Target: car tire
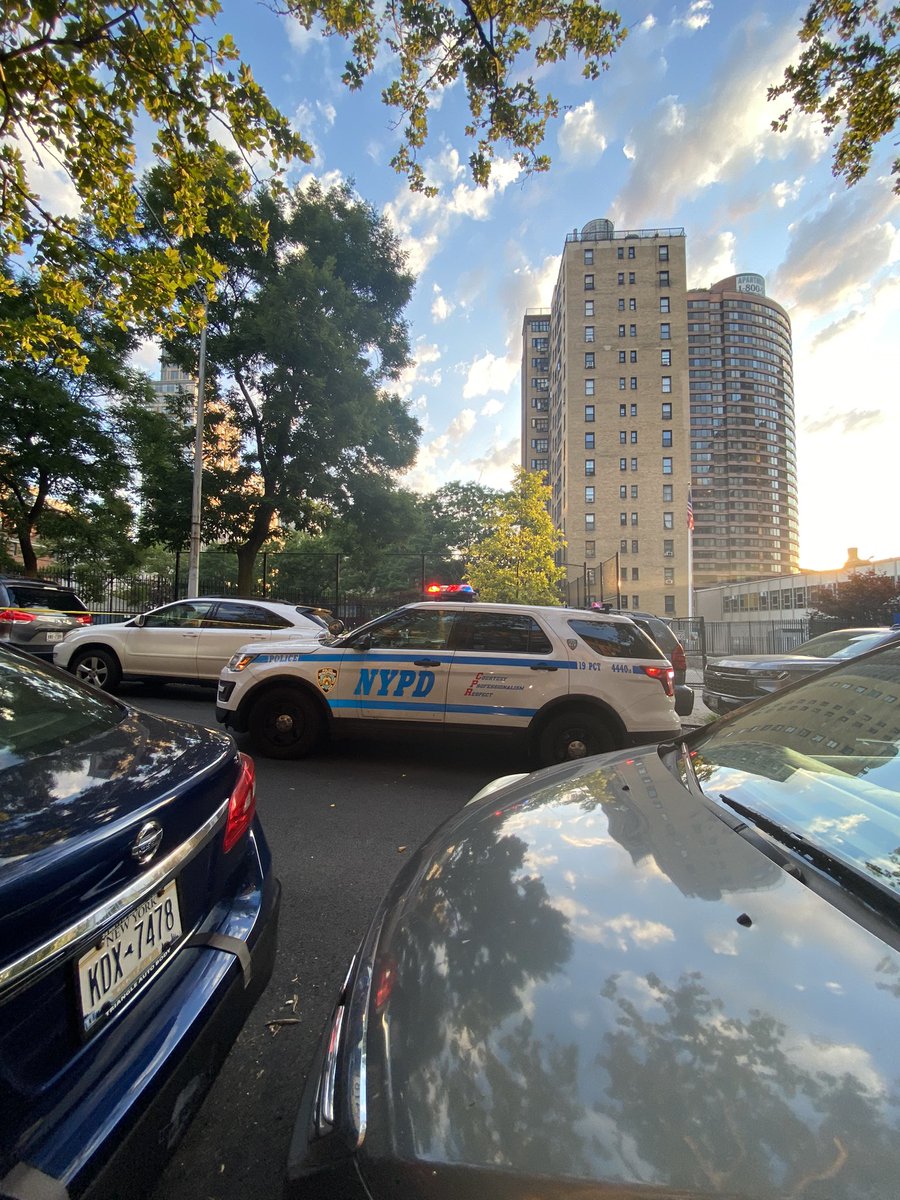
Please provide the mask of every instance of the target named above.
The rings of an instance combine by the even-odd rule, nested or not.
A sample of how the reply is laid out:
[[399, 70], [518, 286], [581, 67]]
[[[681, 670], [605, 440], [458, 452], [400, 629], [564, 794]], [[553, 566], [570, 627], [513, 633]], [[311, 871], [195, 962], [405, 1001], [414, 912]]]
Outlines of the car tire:
[[91, 647], [75, 654], [69, 664], [69, 670], [77, 679], [110, 693], [116, 692], [121, 681], [122, 673], [120, 664], [114, 653], [103, 648]]
[[306, 756], [321, 740], [325, 731], [322, 715], [313, 700], [298, 688], [280, 687], [266, 692], [253, 702], [248, 715], [247, 727], [253, 745], [263, 756], [276, 759], [289, 759]]
[[613, 750], [616, 746], [612, 733], [600, 714], [590, 709], [571, 709], [549, 719], [541, 731], [538, 740], [538, 755], [541, 766], [547, 766]]

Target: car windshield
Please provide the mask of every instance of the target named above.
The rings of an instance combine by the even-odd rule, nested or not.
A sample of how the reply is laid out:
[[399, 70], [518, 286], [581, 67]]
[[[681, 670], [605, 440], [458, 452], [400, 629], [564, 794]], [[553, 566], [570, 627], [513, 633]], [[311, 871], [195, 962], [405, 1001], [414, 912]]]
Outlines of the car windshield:
[[885, 630], [867, 630], [851, 629], [837, 631], [820, 635], [796, 647], [794, 654], [818, 658], [851, 658], [875, 647], [885, 636]]
[[696, 778], [704, 793], [714, 800], [726, 800], [749, 809], [882, 886], [900, 894], [900, 644], [892, 644], [880, 652], [815, 676], [805, 683], [709, 728], [708, 732], [690, 742], [689, 751]]
[[11, 600], [20, 609], [49, 609], [57, 612], [80, 613], [87, 611], [84, 605], [74, 592], [60, 588], [32, 586], [27, 584], [7, 585]]
[[82, 742], [121, 722], [126, 710], [108, 696], [86, 689], [53, 668], [14, 653], [0, 650], [0, 769], [5, 769], [23, 760], [49, 754], [75, 742]]

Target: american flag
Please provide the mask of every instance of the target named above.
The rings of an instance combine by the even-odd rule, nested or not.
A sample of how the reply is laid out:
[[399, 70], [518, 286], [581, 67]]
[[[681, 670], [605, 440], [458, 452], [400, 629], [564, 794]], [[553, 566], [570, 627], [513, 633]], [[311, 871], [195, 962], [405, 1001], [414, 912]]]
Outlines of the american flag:
[[687, 501], [687, 524], [689, 531], [694, 531], [694, 519], [692, 495], [692, 491], [689, 487]]

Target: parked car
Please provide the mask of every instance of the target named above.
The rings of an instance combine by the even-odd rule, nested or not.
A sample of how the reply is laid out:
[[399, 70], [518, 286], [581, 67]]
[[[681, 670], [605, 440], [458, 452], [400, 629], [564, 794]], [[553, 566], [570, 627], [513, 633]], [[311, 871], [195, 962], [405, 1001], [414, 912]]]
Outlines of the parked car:
[[894, 1036], [900, 993], [900, 643], [834, 667], [672, 743], [589, 758], [491, 784], [411, 855], [379, 907], [352, 963], [304, 1089], [289, 1154], [285, 1195], [291, 1200], [385, 1200], [389, 1197], [528, 1197], [532, 1200], [677, 1197], [711, 1200], [893, 1200], [896, 1194], [900, 1045]]
[[855, 656], [886, 642], [900, 639], [900, 631], [884, 627], [843, 629], [823, 634], [799, 645], [788, 654], [763, 654], [721, 658], [707, 664], [704, 674], [703, 702], [713, 713], [725, 714], [753, 700], [780, 690], [789, 684], [836, 663]]
[[694, 704], [694, 691], [687, 682], [687, 662], [684, 647], [666, 619], [644, 611], [609, 608], [604, 605], [603, 610], [619, 613], [629, 617], [652, 638], [669, 660], [674, 670], [675, 700], [676, 713], [682, 717], [688, 716], [692, 713]]
[[49, 582], [4, 575], [0, 580], [0, 645], [12, 645], [45, 659], [52, 660], [54, 645], [62, 640], [68, 632], [91, 624], [92, 616], [86, 606], [73, 590]]
[[[329, 623], [312, 609], [281, 602], [203, 597], [167, 604], [126, 621], [98, 626], [68, 635], [54, 650], [54, 663], [102, 689], [114, 693], [123, 679], [153, 680], [214, 683], [227, 660], [243, 643], [292, 637], [314, 642], [329, 638]], [[334, 629], [344, 628], [339, 622]]]
[[500, 735], [524, 740], [528, 752], [545, 763], [676, 735], [682, 728], [674, 710], [672, 670], [660, 648], [628, 618], [554, 606], [438, 601], [410, 604], [357, 629], [330, 645], [250, 644], [238, 651], [222, 671], [217, 696], [216, 717], [235, 731], [248, 731], [258, 752], [278, 759], [305, 756], [333, 730], [404, 731], [418, 736], [424, 731]]
[[221, 1062], [270, 976], [274, 960], [280, 891], [255, 809], [254, 765], [224, 733], [138, 712], [19, 652], [0, 649], [0, 782], [0, 1149], [0, 1196], [122, 1200], [144, 1192], [195, 1113]]

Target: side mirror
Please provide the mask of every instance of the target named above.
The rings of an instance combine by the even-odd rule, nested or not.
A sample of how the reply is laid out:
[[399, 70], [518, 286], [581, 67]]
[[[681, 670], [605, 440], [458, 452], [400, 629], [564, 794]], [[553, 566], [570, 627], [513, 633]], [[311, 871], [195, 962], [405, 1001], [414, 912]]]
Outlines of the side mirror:
[[135, 626], [139, 627], [143, 627], [145, 623], [145, 614], [141, 613], [134, 617], [132, 622]]
[[343, 621], [339, 619], [336, 619], [328, 623], [328, 632], [333, 636], [338, 636], [344, 632], [346, 627]]

